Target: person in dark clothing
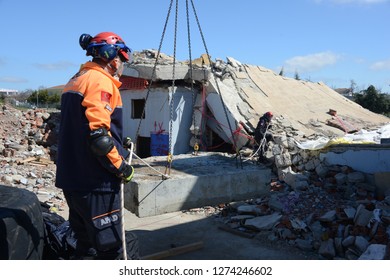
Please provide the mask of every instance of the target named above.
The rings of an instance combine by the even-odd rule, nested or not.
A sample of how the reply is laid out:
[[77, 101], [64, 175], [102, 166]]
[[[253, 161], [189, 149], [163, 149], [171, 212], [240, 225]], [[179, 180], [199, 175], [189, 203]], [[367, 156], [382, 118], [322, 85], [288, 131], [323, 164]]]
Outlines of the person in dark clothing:
[[133, 178], [134, 168], [125, 161], [130, 154], [123, 145], [122, 99], [119, 90], [121, 83], [119, 79], [123, 71], [123, 64], [131, 59], [131, 51], [119, 36], [111, 32], [102, 32], [93, 37], [87, 34], [82, 34], [78, 42], [86, 54], [93, 57], [92, 61], [86, 62], [70, 80], [65, 87], [61, 97], [61, 116], [57, 157], [56, 186], [62, 189], [69, 208], [69, 222], [77, 240], [76, 255], [81, 258], [90, 257], [101, 259], [113, 259], [120, 258], [122, 248], [121, 225], [121, 211], [120, 194], [121, 182], [127, 183]]
[[265, 162], [265, 157], [264, 153], [267, 151], [268, 147], [268, 143], [269, 141], [273, 141], [273, 135], [268, 131], [271, 127], [271, 121], [273, 117], [273, 116], [272, 112], [266, 112], [261, 118], [260, 116], [257, 126], [255, 130], [254, 138], [256, 143], [257, 150], [258, 156], [259, 154], [258, 161], [261, 162]]

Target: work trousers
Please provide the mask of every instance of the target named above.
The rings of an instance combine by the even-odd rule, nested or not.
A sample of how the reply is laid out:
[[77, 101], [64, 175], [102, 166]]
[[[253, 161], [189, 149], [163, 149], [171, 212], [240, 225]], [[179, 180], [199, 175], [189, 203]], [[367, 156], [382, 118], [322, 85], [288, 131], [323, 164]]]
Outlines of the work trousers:
[[121, 218], [120, 203], [120, 196], [119, 192], [89, 192], [63, 191], [69, 207], [69, 222], [77, 240], [76, 251], [76, 256], [81, 258], [86, 257], [90, 257], [96, 259], [115, 259], [120, 258], [122, 251]]

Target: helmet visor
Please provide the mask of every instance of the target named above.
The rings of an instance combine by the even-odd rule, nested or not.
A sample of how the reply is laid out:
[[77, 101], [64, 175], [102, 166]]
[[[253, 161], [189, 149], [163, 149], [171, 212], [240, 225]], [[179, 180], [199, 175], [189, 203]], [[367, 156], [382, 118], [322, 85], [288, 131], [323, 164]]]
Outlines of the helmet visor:
[[[115, 47], [117, 51], [117, 54], [123, 62], [132, 62], [132, 53], [131, 49], [121, 42], [122, 43], [110, 44]], [[104, 45], [107, 45], [107, 43], [92, 43], [88, 45], [87, 51], [87, 55], [91, 55], [93, 51], [91, 51], [95, 48], [98, 48]]]
[[121, 44], [114, 44], [119, 48], [118, 53], [118, 55], [123, 62], [127, 62], [131, 63], [132, 61], [132, 53], [131, 49], [124, 44], [120, 43]]

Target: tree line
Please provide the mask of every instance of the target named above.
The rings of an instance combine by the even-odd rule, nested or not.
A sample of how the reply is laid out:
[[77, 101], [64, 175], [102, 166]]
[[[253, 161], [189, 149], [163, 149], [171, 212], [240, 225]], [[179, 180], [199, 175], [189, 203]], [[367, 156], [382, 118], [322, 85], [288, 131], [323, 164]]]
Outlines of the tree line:
[[354, 101], [363, 107], [373, 112], [384, 115], [390, 117], [390, 95], [388, 94], [381, 93], [372, 85], [370, 85], [367, 89], [362, 91], [358, 93], [353, 94], [353, 101]]
[[28, 97], [27, 100], [30, 104], [34, 104], [38, 107], [42, 107], [46, 105], [58, 105], [60, 102], [60, 94], [56, 93], [50, 95], [47, 89], [39, 89], [41, 90], [36, 90], [31, 93]]

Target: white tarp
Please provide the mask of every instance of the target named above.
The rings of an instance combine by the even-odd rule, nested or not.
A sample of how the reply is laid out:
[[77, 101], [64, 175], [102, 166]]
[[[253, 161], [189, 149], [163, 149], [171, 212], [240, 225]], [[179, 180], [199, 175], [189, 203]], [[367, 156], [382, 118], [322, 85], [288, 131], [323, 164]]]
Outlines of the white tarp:
[[330, 145], [337, 144], [380, 144], [382, 138], [390, 138], [390, 124], [387, 124], [378, 129], [374, 131], [367, 131], [363, 129], [353, 134], [347, 134], [342, 137], [331, 139], [325, 137], [321, 137], [315, 140], [311, 140], [301, 143], [297, 142], [297, 146], [301, 149], [318, 150]]
[[320, 138], [315, 140], [311, 140], [301, 143], [297, 142], [297, 146], [301, 149], [308, 150], [316, 150], [324, 148], [328, 143], [329, 143], [330, 139], [325, 137], [320, 137]]

